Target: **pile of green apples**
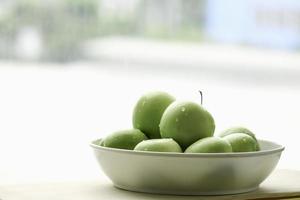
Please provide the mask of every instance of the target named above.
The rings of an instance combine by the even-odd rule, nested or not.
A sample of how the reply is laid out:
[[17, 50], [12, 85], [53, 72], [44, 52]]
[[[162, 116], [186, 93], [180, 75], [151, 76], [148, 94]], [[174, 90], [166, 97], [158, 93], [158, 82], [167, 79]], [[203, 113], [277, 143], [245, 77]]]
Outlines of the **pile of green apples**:
[[100, 141], [98, 145], [105, 147], [124, 149], [138, 151], [143, 151], [189, 153], [216, 153], [239, 152], [248, 152], [261, 150], [254, 134], [248, 129], [244, 127], [233, 127], [226, 130], [214, 137], [215, 125], [213, 117], [203, 106], [193, 102], [187, 101], [176, 101], [174, 97], [165, 92], [156, 91], [148, 93], [142, 96], [138, 101], [135, 106], [132, 119], [133, 127], [132, 129], [123, 130], [112, 133]]

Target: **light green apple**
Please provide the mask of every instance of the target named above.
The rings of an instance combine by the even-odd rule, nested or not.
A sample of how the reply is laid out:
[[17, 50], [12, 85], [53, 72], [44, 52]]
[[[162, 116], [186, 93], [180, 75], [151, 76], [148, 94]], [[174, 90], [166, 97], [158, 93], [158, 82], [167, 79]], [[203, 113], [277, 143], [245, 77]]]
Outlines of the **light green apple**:
[[136, 145], [142, 141], [147, 139], [147, 138], [144, 133], [137, 129], [129, 129], [125, 130], [117, 131], [111, 134], [104, 138], [102, 145], [102, 146], [106, 147], [124, 149], [133, 150]]
[[227, 129], [223, 131], [219, 134], [219, 137], [224, 137], [231, 134], [238, 133], [244, 133], [252, 137], [257, 143], [257, 149], [255, 150], [259, 151], [260, 149], [260, 147], [256, 137], [254, 133], [248, 129], [244, 127], [240, 126], [234, 126], [236, 127], [232, 127]]
[[222, 137], [229, 142], [232, 148], [233, 152], [248, 152], [257, 151], [257, 143], [252, 137], [247, 134], [243, 133], [233, 133], [235, 134], [230, 134], [226, 136]]
[[182, 102], [176, 101], [171, 104], [165, 111], [161, 119], [160, 125], [160, 132], [162, 138], [171, 138], [178, 142], [183, 149], [185, 149], [190, 145], [198, 140], [203, 138], [212, 136], [215, 129], [215, 125], [214, 120], [211, 114], [198, 104], [193, 102], [186, 101]]
[[133, 113], [132, 121], [133, 123], [133, 127], [140, 130], [148, 136], [148, 138], [160, 138], [160, 134], [159, 125], [162, 115], [165, 110], [175, 99], [174, 97], [165, 92], [155, 91], [157, 92], [150, 92], [142, 96], [138, 101], [135, 106]]
[[181, 153], [182, 151], [182, 150], [178, 143], [172, 139], [151, 139], [149, 140], [145, 140], [136, 145], [136, 146], [134, 149], [134, 150], [139, 151], [146, 151], [163, 152], [177, 152]]
[[100, 139], [98, 140], [93, 143], [99, 146], [104, 146], [104, 139]]
[[185, 151], [185, 153], [221, 153], [232, 152], [232, 148], [229, 142], [228, 142], [224, 139], [217, 137], [206, 137], [208, 138], [204, 138], [197, 141], [188, 147]]

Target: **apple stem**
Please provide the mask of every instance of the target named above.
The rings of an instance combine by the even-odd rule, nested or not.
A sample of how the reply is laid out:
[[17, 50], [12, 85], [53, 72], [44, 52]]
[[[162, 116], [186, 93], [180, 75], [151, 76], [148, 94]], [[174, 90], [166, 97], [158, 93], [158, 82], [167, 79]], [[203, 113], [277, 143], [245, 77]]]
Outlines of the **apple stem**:
[[199, 91], [201, 98], [201, 105], [203, 105], [203, 94], [201, 90], [199, 90]]

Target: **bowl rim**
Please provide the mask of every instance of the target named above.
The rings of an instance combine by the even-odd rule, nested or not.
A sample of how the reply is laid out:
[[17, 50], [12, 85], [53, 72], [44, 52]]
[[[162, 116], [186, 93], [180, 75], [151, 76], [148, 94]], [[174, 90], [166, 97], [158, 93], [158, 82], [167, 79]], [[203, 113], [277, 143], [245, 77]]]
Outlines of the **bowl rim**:
[[93, 140], [90, 144], [91, 147], [98, 150], [113, 152], [120, 153], [136, 155], [155, 156], [179, 157], [187, 158], [188, 157], [195, 157], [216, 158], [216, 157], [220, 158], [235, 157], [255, 157], [259, 156], [268, 155], [281, 152], [285, 149], [285, 147], [274, 142], [268, 140], [264, 140], [260, 139], [257, 141], [260, 142], [270, 143], [275, 146], [278, 146], [273, 149], [256, 151], [252, 152], [243, 152], [211, 153], [188, 153], [168, 152], [164, 152], [142, 151], [136, 151], [124, 149], [120, 149], [107, 147], [100, 146], [95, 144], [95, 142], [99, 142], [104, 138], [100, 138], [100, 139]]

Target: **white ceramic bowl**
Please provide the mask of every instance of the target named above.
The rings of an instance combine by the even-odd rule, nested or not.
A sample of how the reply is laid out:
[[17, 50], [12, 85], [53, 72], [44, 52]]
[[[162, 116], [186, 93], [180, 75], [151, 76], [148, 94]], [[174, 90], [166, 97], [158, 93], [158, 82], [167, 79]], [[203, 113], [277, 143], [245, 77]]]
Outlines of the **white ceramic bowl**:
[[94, 151], [97, 160], [105, 174], [109, 177], [115, 186], [122, 189], [141, 192], [165, 194], [188, 195], [217, 195], [243, 193], [257, 189], [260, 183], [266, 179], [276, 166], [285, 147], [272, 142], [263, 140], [259, 140], [261, 151], [256, 152], [236, 153], [201, 153], [197, 154], [185, 153], [145, 152], [102, 147], [95, 144], [99, 139], [90, 144]]

